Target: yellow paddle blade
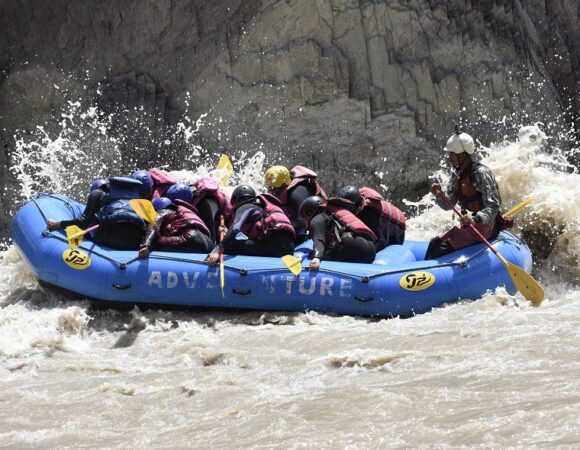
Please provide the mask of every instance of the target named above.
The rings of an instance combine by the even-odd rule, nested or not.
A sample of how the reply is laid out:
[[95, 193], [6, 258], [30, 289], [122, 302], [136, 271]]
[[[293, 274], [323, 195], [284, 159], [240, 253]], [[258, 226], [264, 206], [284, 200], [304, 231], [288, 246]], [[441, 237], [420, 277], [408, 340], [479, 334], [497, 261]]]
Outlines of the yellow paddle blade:
[[220, 186], [223, 187], [227, 186], [229, 178], [233, 171], [233, 166], [230, 160], [226, 154], [222, 154], [218, 163], [215, 169], [219, 172], [216, 177], [219, 181]]
[[528, 198], [509, 210], [504, 215], [503, 213], [503, 217], [508, 217], [516, 212], [520, 209], [526, 206], [534, 201], [534, 199], [532, 198]]
[[77, 248], [82, 243], [83, 237], [85, 233], [82, 229], [75, 225], [71, 225], [65, 229], [70, 248], [73, 249]]
[[156, 212], [150, 200], [144, 199], [133, 199], [129, 201], [129, 202], [136, 213], [148, 223], [153, 223], [156, 219]]
[[222, 294], [222, 298], [223, 296], [224, 298], [225, 275], [224, 277], [224, 266], [223, 261], [224, 260], [220, 261], [220, 286]]
[[296, 276], [300, 274], [302, 270], [302, 260], [299, 258], [297, 258], [292, 255], [286, 255], [281, 258], [284, 263], [292, 273]]
[[540, 284], [524, 270], [513, 264], [509, 263], [506, 267], [516, 287], [522, 294], [525, 298], [537, 306], [544, 300], [544, 291]]
[[518, 266], [507, 261], [498, 253], [496, 254], [505, 266], [514, 284], [526, 299], [530, 301], [537, 307], [544, 299], [544, 291], [540, 284], [523, 269]]

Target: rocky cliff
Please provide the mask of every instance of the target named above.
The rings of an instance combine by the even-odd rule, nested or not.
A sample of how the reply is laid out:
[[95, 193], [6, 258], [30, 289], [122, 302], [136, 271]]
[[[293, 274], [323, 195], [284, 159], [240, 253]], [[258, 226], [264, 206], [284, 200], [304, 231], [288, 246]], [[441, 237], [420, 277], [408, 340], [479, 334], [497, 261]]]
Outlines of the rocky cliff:
[[[0, 61], [2, 71], [0, 89], [0, 190], [15, 183], [6, 167], [14, 163], [15, 134], [25, 135], [41, 124], [48, 133], [55, 132], [71, 100], [110, 114], [106, 133], [119, 139], [125, 170], [165, 161], [174, 169], [192, 161], [191, 149], [176, 138], [176, 124], [185, 117], [194, 120], [207, 113], [197, 139], [204, 151], [198, 157], [224, 152], [233, 156], [263, 150], [269, 162], [300, 163], [316, 169], [330, 192], [345, 181], [381, 186], [391, 198], [414, 197], [427, 186], [427, 178], [438, 166], [441, 145], [458, 120], [485, 145], [526, 121], [573, 122], [579, 118], [580, 35], [576, 0], [252, 0], [178, 0], [103, 0], [95, 3], [84, 0], [1, 0]], [[0, 210], [0, 225], [5, 231], [12, 199], [5, 193]]]

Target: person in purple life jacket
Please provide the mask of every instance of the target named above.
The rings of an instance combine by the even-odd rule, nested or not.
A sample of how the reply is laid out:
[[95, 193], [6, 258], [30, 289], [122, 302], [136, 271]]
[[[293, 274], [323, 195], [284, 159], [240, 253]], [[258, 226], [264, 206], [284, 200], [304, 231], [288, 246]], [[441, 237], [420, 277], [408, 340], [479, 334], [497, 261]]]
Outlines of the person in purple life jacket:
[[166, 193], [167, 197], [161, 197], [154, 200], [153, 205], [158, 207], [156, 221], [148, 227], [139, 250], [139, 257], [144, 258], [149, 256], [151, 249], [171, 251], [183, 251], [197, 253], [207, 253], [212, 249], [214, 242], [210, 236], [210, 231], [199, 216], [196, 209], [190, 202], [193, 196], [189, 186], [183, 183], [177, 183], [170, 187]]
[[217, 234], [220, 223], [220, 216], [224, 215], [224, 220], [226, 227], [231, 224], [233, 217], [233, 210], [228, 196], [220, 190], [218, 181], [210, 177], [203, 177], [190, 186], [193, 192], [193, 198], [190, 203], [197, 208], [200, 216], [210, 231], [213, 239], [217, 241]]
[[406, 218], [402, 211], [383, 198], [383, 196], [373, 189], [369, 187], [362, 187], [359, 189], [354, 186], [344, 186], [339, 193], [339, 197], [346, 199], [354, 203], [355, 207], [353, 211], [357, 217], [363, 221], [377, 236], [377, 240], [375, 244], [377, 252], [392, 244], [402, 245], [405, 237], [406, 223]]
[[297, 242], [300, 243], [307, 239], [306, 233], [307, 229], [303, 217], [300, 216], [299, 212], [302, 202], [308, 197], [316, 195], [326, 200], [327, 196], [318, 180], [317, 174], [313, 171], [305, 167], [298, 165], [289, 170], [284, 166], [277, 165], [269, 168], [264, 175], [264, 182], [268, 190], [268, 193], [273, 195], [279, 199], [282, 205], [282, 209], [290, 219], [297, 235]]
[[249, 185], [240, 185], [233, 191], [231, 199], [235, 214], [231, 227], [225, 231], [224, 238], [220, 244], [213, 249], [206, 260], [209, 265], [217, 264], [221, 250], [228, 254], [240, 254], [254, 256], [268, 256], [279, 257], [293, 253], [295, 245], [295, 234], [289, 219], [284, 213], [277, 198], [269, 194], [256, 195], [255, 190]]
[[131, 177], [142, 182], [142, 186], [139, 192], [141, 197], [146, 199], [153, 200], [160, 197], [165, 196], [166, 193], [170, 186], [174, 185], [176, 182], [170, 175], [158, 168], [152, 168], [148, 170], [138, 170], [133, 173]]
[[376, 236], [352, 211], [354, 204], [347, 200], [339, 198], [330, 198], [326, 201], [318, 196], [311, 196], [304, 200], [300, 208], [300, 214], [305, 220], [313, 245], [312, 259], [310, 265], [310, 269], [317, 270], [322, 259], [360, 263], [372, 263], [376, 255], [375, 244]]
[[60, 229], [64, 229], [72, 225], [78, 226], [82, 229], [88, 228], [90, 224], [96, 224], [96, 219], [95, 215], [100, 209], [104, 198], [109, 191], [109, 179], [95, 179], [90, 187], [85, 208], [82, 214], [77, 218], [70, 220], [57, 221], [51, 220], [47, 220], [47, 227], [49, 230]]

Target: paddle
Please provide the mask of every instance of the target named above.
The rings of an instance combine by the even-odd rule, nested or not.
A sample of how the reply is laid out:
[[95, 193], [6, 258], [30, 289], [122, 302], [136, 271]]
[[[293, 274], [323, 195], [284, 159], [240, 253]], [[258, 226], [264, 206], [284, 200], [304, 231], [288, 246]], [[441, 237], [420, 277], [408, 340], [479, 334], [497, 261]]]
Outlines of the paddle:
[[[222, 248], [220, 251], [220, 286], [222, 294], [222, 297], [224, 297], [224, 287], [225, 283], [224, 268], [224, 253]], [[224, 232], [223, 228], [225, 224], [223, 215], [221, 215], [220, 218], [220, 242], [223, 242]]]
[[506, 218], [518, 211], [520, 209], [526, 206], [534, 201], [534, 199], [532, 198], [528, 198], [520, 203], [509, 210], [504, 214], [503, 215], [504, 218]]
[[79, 227], [75, 225], [68, 226], [65, 230], [69, 244], [70, 248], [73, 250], [80, 246], [82, 242], [84, 235], [100, 227], [98, 224], [83, 230]]
[[[536, 306], [540, 304], [544, 298], [544, 291], [537, 281], [532, 278], [527, 272], [518, 266], [507, 261], [483, 236], [471, 222], [469, 225], [471, 229], [480, 239], [495, 255], [504, 265], [514, 284], [526, 299], [531, 301]], [[449, 206], [461, 219], [463, 216], [459, 210], [440, 189], [436, 194]]]
[[[131, 199], [129, 202], [136, 213], [148, 223], [153, 223], [156, 218], [156, 212], [151, 202], [146, 199]], [[84, 235], [100, 227], [98, 224], [83, 230], [74, 224], [65, 229], [70, 248], [73, 249], [77, 248], [82, 242]]]
[[133, 199], [129, 201], [131, 206], [137, 214], [147, 222], [151, 224], [156, 221], [157, 214], [153, 205], [151, 201], [147, 199]]
[[233, 171], [233, 166], [230, 160], [227, 155], [221, 153], [220, 159], [215, 169], [220, 172], [218, 175], [219, 179], [219, 183], [221, 187], [227, 186], [229, 178]]
[[286, 255], [281, 258], [284, 263], [291, 272], [296, 276], [300, 274], [302, 270], [302, 261], [308, 257], [309, 253], [305, 253], [299, 258], [292, 255]]

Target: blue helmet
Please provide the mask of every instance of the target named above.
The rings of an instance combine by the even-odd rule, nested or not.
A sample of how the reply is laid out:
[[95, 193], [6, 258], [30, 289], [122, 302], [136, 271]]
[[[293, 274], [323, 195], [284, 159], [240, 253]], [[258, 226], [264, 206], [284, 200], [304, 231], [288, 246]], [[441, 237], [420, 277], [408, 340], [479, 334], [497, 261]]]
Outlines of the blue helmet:
[[156, 211], [163, 209], [164, 209], [169, 206], [172, 202], [170, 198], [164, 197], [158, 197], [153, 200], [152, 203]]
[[153, 185], [153, 180], [149, 174], [146, 170], [137, 170], [130, 176], [133, 178], [141, 182], [142, 183], [142, 187], [138, 188], [139, 192], [144, 192], [149, 190], [152, 189]]
[[168, 188], [166, 196], [173, 201], [179, 199], [189, 202], [193, 199], [193, 195], [191, 189], [187, 184], [183, 183], [177, 183]]
[[97, 189], [107, 190], [108, 188], [108, 183], [109, 183], [108, 179], [95, 179], [91, 185], [88, 192], [92, 192]]

